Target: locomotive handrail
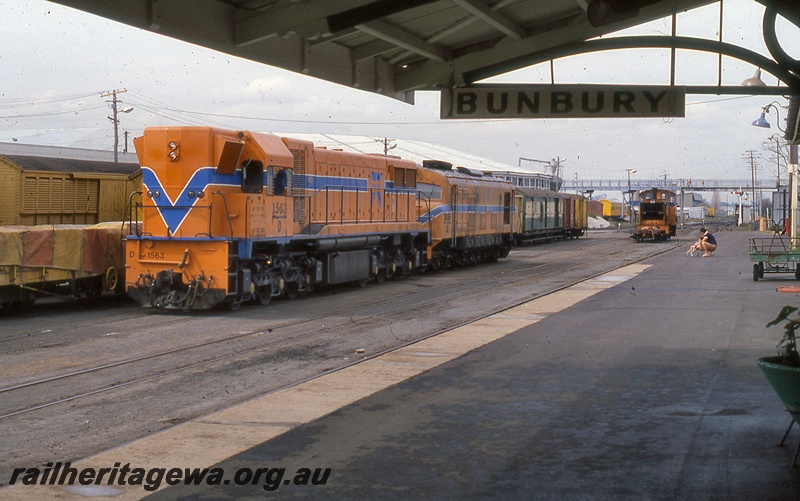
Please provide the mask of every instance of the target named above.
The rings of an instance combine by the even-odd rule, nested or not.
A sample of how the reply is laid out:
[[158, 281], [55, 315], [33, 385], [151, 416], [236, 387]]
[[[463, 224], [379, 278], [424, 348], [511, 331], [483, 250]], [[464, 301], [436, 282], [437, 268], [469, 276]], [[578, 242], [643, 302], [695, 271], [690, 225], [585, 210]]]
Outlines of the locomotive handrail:
[[[360, 187], [354, 187], [334, 186], [326, 185], [321, 187], [311, 194], [304, 194], [299, 196], [309, 200], [309, 212], [313, 214], [313, 199], [321, 195], [325, 194], [325, 219], [324, 224], [331, 224], [330, 200], [331, 194], [339, 193], [340, 215], [338, 222], [342, 224], [346, 221], [344, 217], [344, 194], [345, 190], [354, 191], [356, 196], [356, 203], [355, 216], [351, 221], [357, 224], [362, 222], [359, 217], [359, 203]], [[366, 192], [371, 194], [378, 190], [383, 194], [383, 199], [386, 199], [387, 194], [393, 193], [395, 195], [394, 222], [401, 222], [399, 215], [399, 199], [401, 194], [405, 194], [407, 199], [411, 196], [412, 190], [389, 189], [383, 188], [368, 188]], [[370, 218], [368, 222], [374, 222], [373, 215], [373, 197], [370, 195]], [[387, 222], [386, 209], [382, 210], [382, 222]], [[409, 214], [401, 221], [410, 222], [413, 215]], [[308, 228], [308, 234], [311, 234], [311, 222], [305, 227]]]
[[[133, 218], [132, 214], [133, 206], [133, 197], [137, 194], [141, 196], [144, 193], [141, 191], [134, 191], [129, 194], [128, 200], [126, 204], [125, 211], [128, 220], [129, 226], [128, 234], [130, 234], [133, 229]], [[125, 234], [125, 229], [124, 227], [127, 220], [123, 219], [121, 229], [121, 234]], [[136, 232], [136, 236], [139, 237], [141, 236], [141, 232], [137, 224]], [[136, 204], [136, 207], [139, 207], [139, 204]]]
[[[218, 191], [214, 191], [211, 195], [218, 195], [222, 197], [226, 212], [226, 216], [228, 221], [230, 232], [230, 238], [232, 239], [234, 238], [234, 234], [232, 226], [232, 223], [228, 207], [226, 198], [222, 192]], [[211, 221], [211, 218], [208, 219]], [[211, 230], [211, 228], [208, 229]], [[209, 233], [210, 235], [210, 230]]]
[[[432, 227], [432, 218], [430, 212], [431, 197], [424, 193], [417, 191], [417, 199], [420, 200], [426, 204], [426, 213], [428, 217], [427, 223], [429, 232], [428, 233], [428, 243], [430, 244], [431, 239]], [[418, 219], [421, 205], [418, 201], [417, 207]]]

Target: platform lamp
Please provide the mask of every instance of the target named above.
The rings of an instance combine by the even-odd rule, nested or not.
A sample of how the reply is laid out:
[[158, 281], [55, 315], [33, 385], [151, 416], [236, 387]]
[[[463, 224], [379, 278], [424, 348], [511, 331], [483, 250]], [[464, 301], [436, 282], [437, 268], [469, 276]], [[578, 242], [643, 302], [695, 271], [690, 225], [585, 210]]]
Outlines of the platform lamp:
[[751, 87], [766, 87], [767, 85], [761, 78], [761, 68], [757, 68], [754, 76], [744, 80], [741, 85]]
[[[796, 217], [798, 208], [798, 201], [797, 180], [798, 168], [796, 136], [796, 127], [794, 140], [790, 142], [790, 159], [787, 166], [788, 176], [790, 207], [788, 219], [789, 236], [790, 242], [794, 243], [797, 233]], [[779, 118], [779, 103], [775, 101], [763, 107], [760, 117], [751, 123], [751, 125], [763, 128], [771, 128], [770, 123], [765, 119], [771, 107], [775, 110], [778, 120]], [[785, 133], [785, 130], [780, 128], [778, 121], [778, 129]]]

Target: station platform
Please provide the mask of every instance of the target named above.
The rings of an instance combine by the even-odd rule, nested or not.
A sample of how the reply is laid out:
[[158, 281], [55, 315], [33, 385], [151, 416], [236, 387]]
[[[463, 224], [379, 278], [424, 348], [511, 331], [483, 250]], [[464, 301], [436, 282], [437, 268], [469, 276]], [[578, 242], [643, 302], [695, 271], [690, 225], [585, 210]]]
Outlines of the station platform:
[[[748, 237], [764, 237], [756, 232], [723, 230], [716, 234], [719, 247], [711, 258], [685, 257], [688, 244], [472, 324], [240, 406], [206, 417], [80, 462], [108, 466], [117, 461], [166, 466], [220, 468], [230, 480], [235, 472], [263, 470], [261, 478], [253, 483], [228, 481], [227, 485], [165, 486], [152, 494], [140, 487], [91, 492], [72, 489], [74, 495], [108, 495], [113, 499], [151, 497], [155, 499], [234, 499], [263, 497], [268, 492], [281, 497], [413, 499], [417, 498], [588, 499], [799, 499], [800, 469], [791, 466], [800, 431], [796, 426], [783, 447], [777, 447], [791, 419], [756, 364], [758, 358], [775, 354], [782, 327], [765, 327], [785, 305], [800, 305], [800, 294], [777, 291], [778, 287], [797, 285], [793, 274], [773, 275], [754, 283], [748, 253]], [[51, 496], [57, 492], [27, 487], [13, 492]], [[70, 497], [61, 487], [55, 497]]]

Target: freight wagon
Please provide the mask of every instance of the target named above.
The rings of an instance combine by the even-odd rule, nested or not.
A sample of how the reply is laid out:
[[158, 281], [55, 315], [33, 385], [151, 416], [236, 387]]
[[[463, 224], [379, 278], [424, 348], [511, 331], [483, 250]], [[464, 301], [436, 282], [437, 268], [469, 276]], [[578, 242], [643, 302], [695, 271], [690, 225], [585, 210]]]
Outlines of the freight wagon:
[[116, 291], [124, 282], [124, 257], [122, 251], [122, 238], [125, 231], [121, 223], [115, 222], [87, 226], [75, 225], [0, 226], [0, 305], [5, 309], [13, 309], [30, 305], [39, 297], [52, 295], [74, 298], [81, 296], [89, 297], [98, 295], [105, 290]]
[[130, 194], [141, 189], [141, 174], [138, 164], [15, 155], [0, 156], [0, 185], [4, 186], [0, 193], [0, 225], [83, 224], [94, 224], [107, 221], [122, 221], [127, 214], [126, 207]]
[[588, 202], [586, 198], [580, 195], [574, 195], [545, 190], [536, 190], [521, 188], [515, 188], [514, 193], [516, 210], [514, 232], [515, 241], [519, 244], [548, 241], [569, 238], [576, 238], [585, 234], [588, 227]]

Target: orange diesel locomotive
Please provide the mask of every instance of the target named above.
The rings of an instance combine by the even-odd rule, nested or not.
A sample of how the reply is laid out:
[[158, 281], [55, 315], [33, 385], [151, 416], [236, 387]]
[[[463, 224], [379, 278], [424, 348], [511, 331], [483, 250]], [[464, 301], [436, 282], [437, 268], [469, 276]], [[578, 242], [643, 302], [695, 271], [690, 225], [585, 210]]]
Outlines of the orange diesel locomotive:
[[[164, 308], [207, 308], [226, 301], [234, 309], [250, 298], [265, 304], [274, 296], [294, 297], [317, 286], [354, 282], [380, 281], [430, 265], [437, 267], [507, 255], [511, 240], [509, 218], [511, 186], [503, 182], [480, 180], [476, 176], [426, 169], [410, 161], [386, 156], [356, 154], [314, 147], [313, 143], [266, 134], [201, 127], [148, 128], [135, 142], [143, 174], [142, 230], [126, 239], [127, 292], [142, 305]], [[418, 181], [426, 188], [418, 191]]]
[[454, 266], [462, 266], [481, 262], [494, 261], [508, 256], [512, 241], [511, 213], [513, 208], [513, 189], [508, 182], [489, 176], [485, 176], [483, 172], [459, 166], [455, 168], [449, 162], [426, 160], [418, 171], [417, 187], [419, 202], [419, 220], [431, 230], [431, 240], [428, 253], [428, 264], [433, 271]]
[[666, 240], [676, 235], [677, 219], [676, 194], [669, 190], [653, 188], [648, 190], [644, 190], [639, 193], [640, 205], [636, 227], [631, 233], [631, 238], [638, 242], [648, 239], [655, 241]]

